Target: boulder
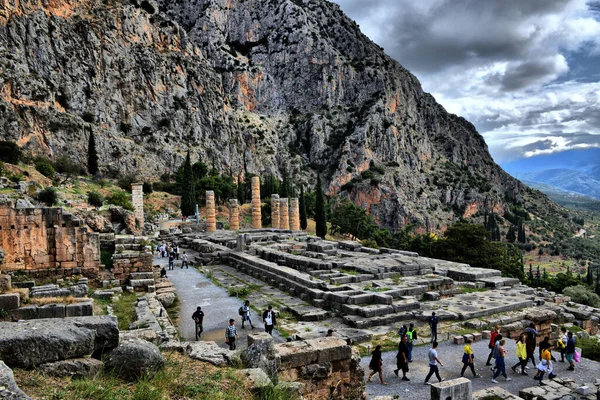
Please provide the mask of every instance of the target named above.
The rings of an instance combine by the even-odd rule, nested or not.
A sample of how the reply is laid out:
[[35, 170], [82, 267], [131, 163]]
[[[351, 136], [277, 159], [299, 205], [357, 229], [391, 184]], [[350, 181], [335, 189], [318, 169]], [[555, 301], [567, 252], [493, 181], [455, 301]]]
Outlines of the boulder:
[[249, 369], [244, 369], [236, 371], [236, 375], [241, 378], [248, 382], [248, 387], [250, 390], [258, 392], [268, 387], [273, 385], [272, 381], [268, 376], [262, 369], [258, 368], [251, 368]]
[[265, 332], [260, 332], [256, 333], [248, 334], [248, 348], [242, 352], [240, 356], [245, 366], [252, 368], [263, 368], [268, 364], [270, 360], [274, 359], [275, 354], [273, 337]]
[[156, 294], [156, 299], [161, 302], [164, 307], [167, 307], [173, 304], [176, 298], [175, 294], [171, 292], [167, 292], [167, 293]]
[[0, 361], [0, 399], [7, 400], [32, 400], [22, 391], [21, 391], [14, 380], [13, 371], [2, 361]]
[[150, 329], [135, 329], [131, 330], [120, 332], [120, 342], [123, 343], [129, 340], [134, 338], [144, 340], [154, 344], [159, 344], [159, 338], [157, 334], [154, 330]]
[[211, 341], [212, 342], [190, 342], [185, 344], [185, 350], [188, 356], [193, 359], [208, 362], [217, 366], [222, 366], [227, 364], [232, 358], [234, 352], [228, 349], [219, 347], [216, 343]]
[[58, 377], [93, 378], [102, 371], [104, 364], [99, 360], [92, 358], [75, 358], [77, 359], [72, 359], [42, 364], [37, 367], [38, 370], [47, 375]]
[[136, 338], [132, 338], [123, 342], [115, 349], [110, 354], [104, 366], [126, 380], [132, 381], [137, 380], [145, 376], [151, 376], [162, 368], [166, 361], [164, 357], [157, 346], [144, 340]]
[[9, 366], [14, 366], [28, 368], [45, 363], [91, 355], [98, 356], [104, 352], [112, 349], [118, 345], [119, 335], [116, 316], [93, 316], [91, 317], [77, 317], [61, 319], [40, 319], [21, 322], [0, 322], [0, 358], [6, 361]]
[[[11, 276], [9, 275], [2, 274], [1, 276], [0, 274], [0, 292], [7, 291], [11, 290], [12, 288], [11, 280]], [[1, 264], [1, 259], [0, 262]]]

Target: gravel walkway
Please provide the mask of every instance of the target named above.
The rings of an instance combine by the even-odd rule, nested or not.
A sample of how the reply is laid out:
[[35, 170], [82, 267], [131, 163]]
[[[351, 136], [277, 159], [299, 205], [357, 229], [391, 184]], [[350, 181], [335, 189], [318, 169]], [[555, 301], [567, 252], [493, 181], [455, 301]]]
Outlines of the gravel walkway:
[[[168, 271], [168, 259], [155, 256], [153, 264], [167, 267], [167, 275], [175, 287], [180, 303], [179, 321], [178, 328], [180, 335], [187, 341], [195, 341], [195, 326], [191, 317], [197, 306], [201, 306], [205, 314], [204, 323], [204, 331], [200, 340], [209, 341], [214, 341], [222, 347], [226, 347], [224, 340], [224, 332], [230, 318], [235, 318], [238, 332], [237, 348], [247, 347], [247, 335], [251, 330], [247, 324], [248, 329], [241, 329], [241, 318], [238, 314], [238, 310], [242, 303], [240, 299], [230, 296], [226, 290], [216, 285], [193, 267], [180, 269], [181, 261], [175, 261], [175, 270]], [[255, 327], [255, 331], [264, 330], [262, 319], [253, 312], [251, 316]], [[193, 252], [186, 250], [191, 259], [193, 259]]]
[[[410, 370], [407, 376], [412, 381], [408, 382], [402, 381], [394, 375], [393, 371], [396, 367], [396, 352], [387, 352], [383, 354], [383, 362], [384, 380], [389, 384], [385, 386], [381, 385], [377, 376], [372, 377], [373, 383], [367, 383], [367, 392], [368, 398], [384, 395], [388, 396], [399, 395], [401, 399], [405, 398], [418, 399], [430, 399], [430, 387], [423, 384], [428, 371], [427, 353], [430, 345], [413, 348], [413, 361], [410, 365]], [[498, 386], [512, 393], [517, 395], [520, 389], [533, 386], [538, 383], [532, 379], [535, 372], [530, 361], [529, 377], [514, 373], [509, 369], [518, 361], [515, 355], [515, 340], [507, 340], [507, 374], [512, 380], [507, 382], [500, 376], [497, 384], [492, 384], [490, 368], [485, 366], [485, 362], [489, 353], [486, 341], [475, 342], [472, 346], [475, 357], [475, 370], [483, 376], [479, 378], [472, 378], [472, 372], [468, 369], [465, 373], [465, 377], [472, 380], [474, 391], [493, 386]], [[440, 368], [440, 376], [446, 380], [458, 378], [463, 365], [461, 361], [463, 350], [463, 345], [455, 345], [448, 341], [438, 345], [438, 357], [445, 366]], [[600, 376], [600, 363], [582, 358], [582, 363], [576, 364], [575, 371], [566, 371], [568, 363], [555, 362], [554, 373], [559, 377], [575, 379], [579, 383], [594, 383]], [[361, 365], [365, 370], [366, 378], [371, 371], [367, 368], [371, 358], [367, 356], [362, 358]], [[559, 360], [560, 352], [553, 352], [554, 356]], [[429, 381], [436, 384], [435, 374]]]

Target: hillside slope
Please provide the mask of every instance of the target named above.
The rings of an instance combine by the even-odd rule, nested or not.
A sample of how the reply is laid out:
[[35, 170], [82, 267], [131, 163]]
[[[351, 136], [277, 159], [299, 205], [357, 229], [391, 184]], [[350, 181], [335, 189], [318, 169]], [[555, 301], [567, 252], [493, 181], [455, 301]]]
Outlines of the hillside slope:
[[[471, 217], [490, 208], [501, 214], [509, 205], [521, 204], [543, 219], [560, 216], [558, 205], [512, 178], [493, 162], [483, 138], [468, 121], [446, 112], [431, 95], [424, 93], [417, 79], [361, 33], [357, 24], [344, 15], [337, 5], [321, 0], [204, 0], [155, 3], [151, 0], [113, 1], [88, 0], [18, 1], [0, 0], [0, 137], [15, 141], [36, 154], [68, 155], [84, 165], [89, 130], [94, 130], [102, 168], [133, 172], [152, 180], [179, 167], [188, 148], [197, 157], [229, 174], [285, 172], [299, 183], [314, 185], [316, 172], [322, 173], [329, 195], [343, 194], [370, 211], [382, 225], [395, 229], [410, 223], [437, 232], [459, 217]], [[561, 219], [561, 228], [570, 229], [567, 218]]]

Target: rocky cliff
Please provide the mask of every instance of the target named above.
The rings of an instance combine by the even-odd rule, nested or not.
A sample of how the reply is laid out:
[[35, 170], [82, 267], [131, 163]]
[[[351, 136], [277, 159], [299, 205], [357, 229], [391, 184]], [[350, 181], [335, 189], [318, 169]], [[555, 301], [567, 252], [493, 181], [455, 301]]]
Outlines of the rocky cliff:
[[84, 164], [89, 131], [94, 131], [102, 167], [155, 178], [180, 166], [187, 148], [197, 157], [227, 173], [287, 173], [299, 183], [313, 184], [316, 171], [322, 173], [330, 196], [341, 192], [368, 209], [382, 224], [395, 229], [412, 222], [426, 229], [439, 230], [459, 216], [472, 216], [486, 207], [500, 211], [509, 203], [536, 200], [540, 216], [557, 210], [556, 205], [506, 174], [494, 163], [481, 136], [468, 121], [446, 112], [431, 95], [424, 93], [417, 79], [361, 33], [357, 24], [344, 15], [337, 5], [323, 0], [189, 0], [156, 2], [149, 0], [0, 0], [0, 137], [13, 140], [35, 153], [69, 156]]

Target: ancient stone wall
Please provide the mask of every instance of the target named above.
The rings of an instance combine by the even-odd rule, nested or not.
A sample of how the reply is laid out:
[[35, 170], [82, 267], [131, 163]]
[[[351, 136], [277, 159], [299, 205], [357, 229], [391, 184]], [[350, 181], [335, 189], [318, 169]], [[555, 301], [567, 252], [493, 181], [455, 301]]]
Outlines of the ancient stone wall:
[[81, 220], [74, 216], [64, 212], [62, 208], [37, 208], [15, 209], [11, 202], [0, 205], [0, 248], [3, 248], [5, 255], [3, 270], [7, 272], [21, 270], [34, 276], [45, 275], [52, 270], [53, 274], [68, 275], [75, 273], [80, 273], [92, 277], [96, 276], [100, 268], [100, 256], [99, 237], [97, 233], [89, 233], [87, 228]]
[[134, 214], [138, 224], [139, 229], [142, 230], [144, 226], [144, 220], [143, 197], [143, 183], [132, 183], [132, 204], [134, 208]]
[[148, 272], [152, 271], [153, 254], [150, 252], [124, 252], [122, 253], [115, 253], [112, 258], [113, 262], [113, 274], [115, 278], [119, 280], [121, 284], [124, 284], [125, 282], [132, 273]]

